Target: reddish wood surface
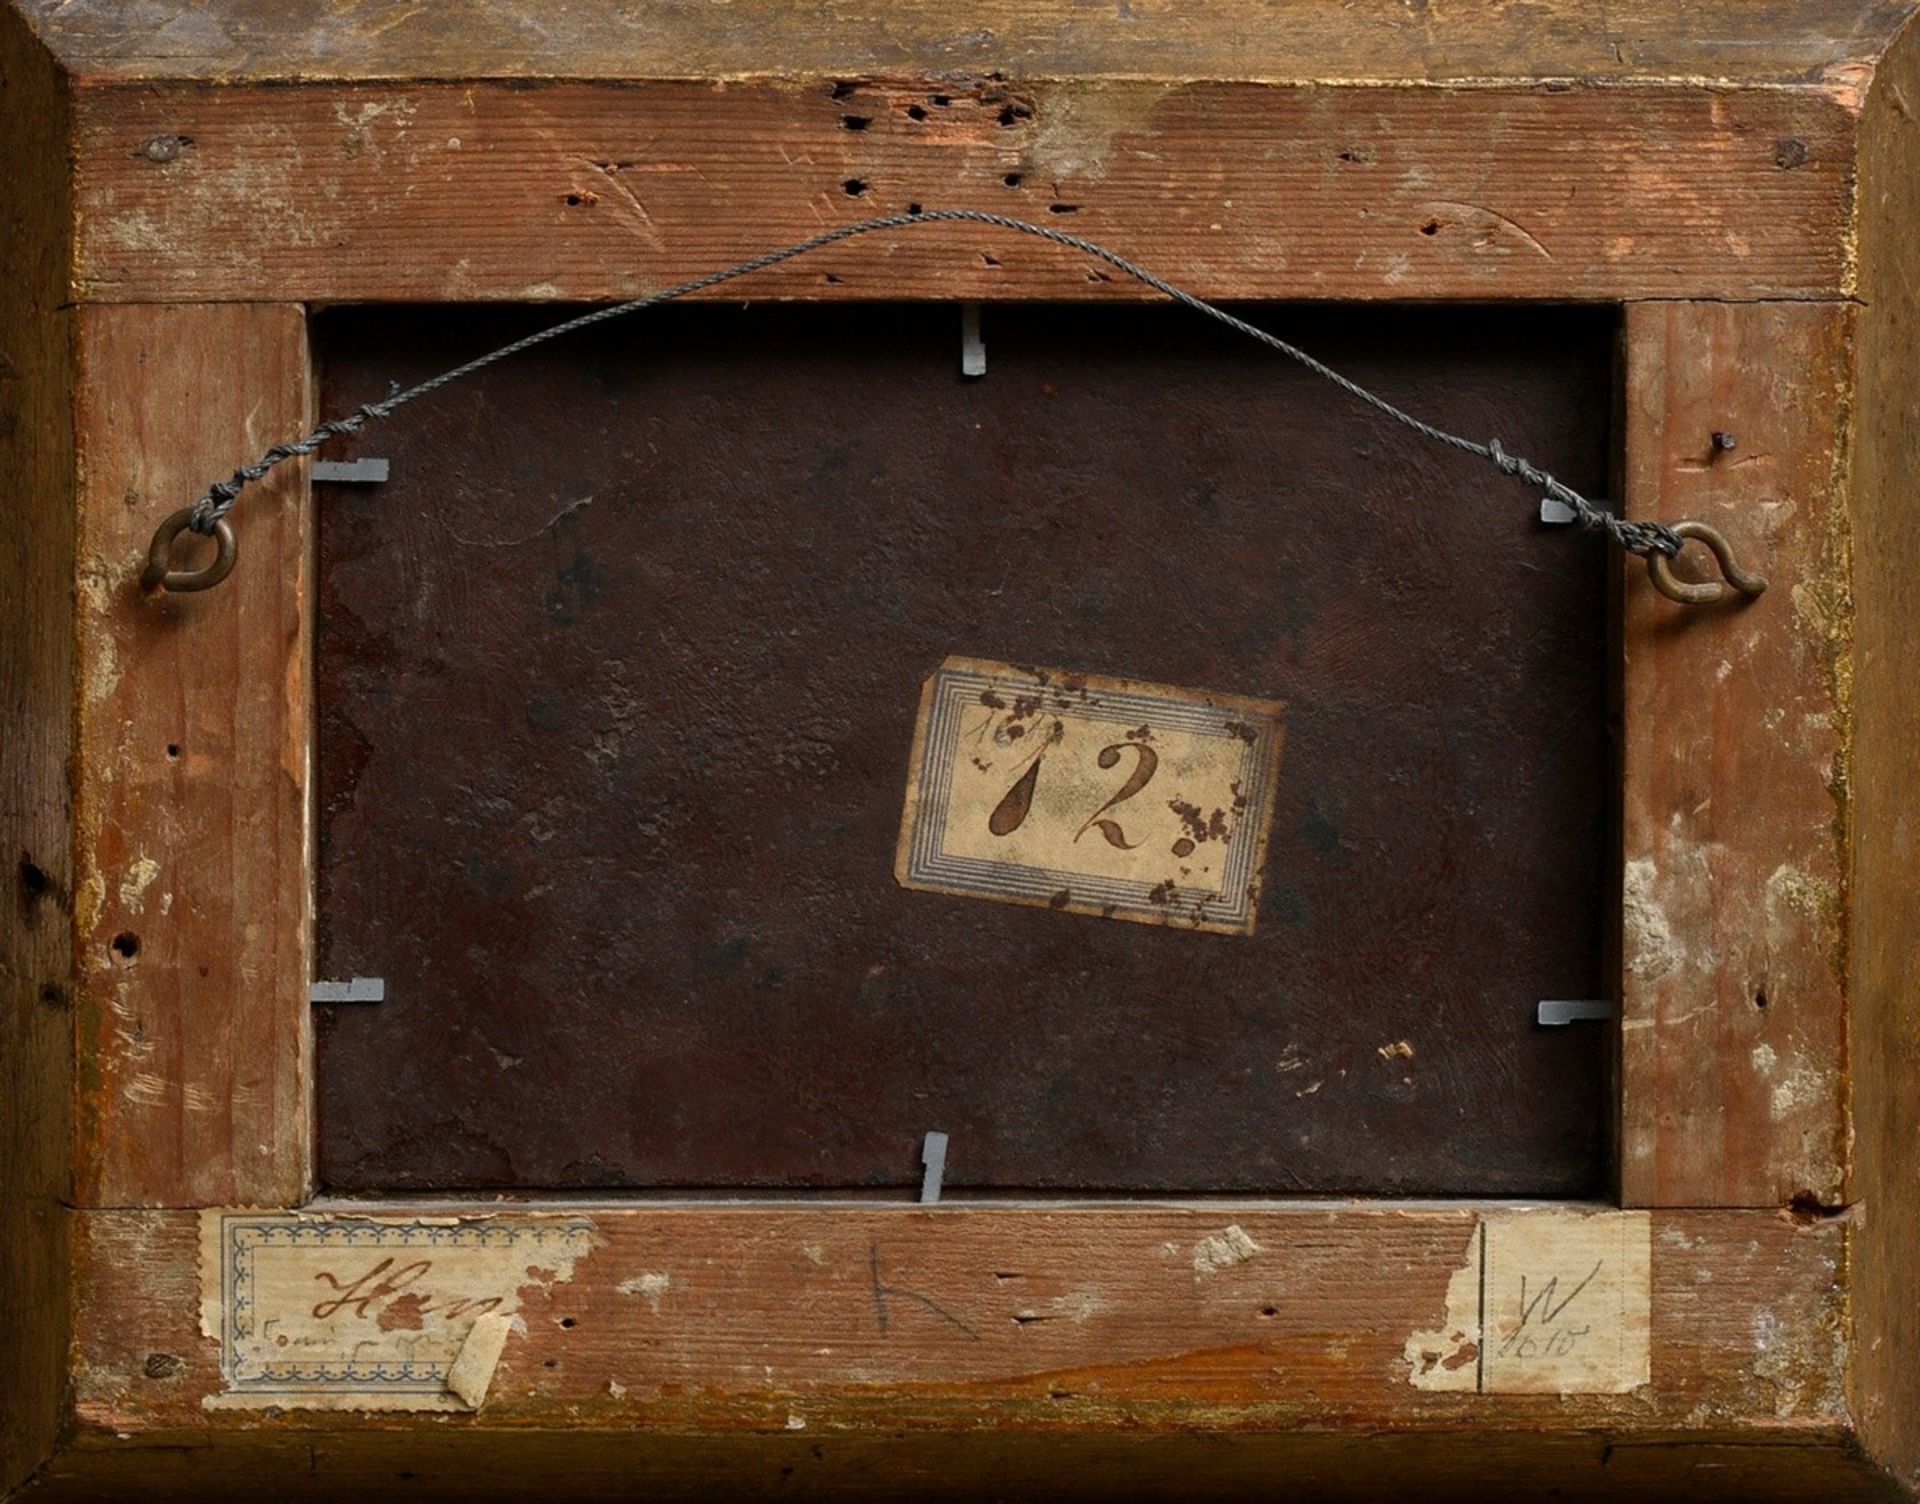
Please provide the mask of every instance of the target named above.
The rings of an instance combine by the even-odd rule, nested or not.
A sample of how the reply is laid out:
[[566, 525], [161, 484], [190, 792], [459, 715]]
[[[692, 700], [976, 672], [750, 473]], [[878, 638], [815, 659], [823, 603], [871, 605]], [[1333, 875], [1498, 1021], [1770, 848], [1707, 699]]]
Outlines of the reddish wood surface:
[[[1711, 92], [1688, 86], [1406, 88], [1127, 81], [1000, 82], [905, 72], [846, 87], [834, 80], [541, 86], [407, 84], [238, 90], [207, 86], [85, 86], [78, 91], [76, 296], [94, 300], [610, 299], [639, 295], [850, 221], [922, 205], [991, 209], [1090, 236], [1212, 298], [1817, 297], [1849, 289], [1854, 97], [1843, 87]], [[1078, 254], [992, 230], [937, 225], [838, 246], [714, 295], [852, 299], [1141, 297], [1144, 292]]]
[[309, 536], [303, 469], [286, 467], [236, 517], [241, 562], [227, 583], [210, 593], [143, 597], [137, 581], [154, 524], [247, 456], [307, 423], [309, 377], [303, 312], [287, 306], [88, 308], [78, 315], [79, 540], [77, 558], [76, 1022], [80, 1080], [74, 1197], [80, 1205], [283, 1204], [302, 1198], [309, 1183], [310, 914], [308, 858]]
[[[1261, 1431], [1330, 1427], [1578, 1430], [1785, 1442], [1843, 1424], [1843, 1226], [1762, 1213], [1659, 1213], [1652, 1229], [1653, 1383], [1629, 1395], [1442, 1394], [1412, 1386], [1406, 1340], [1443, 1322], [1449, 1276], [1468, 1263], [1477, 1217], [1471, 1205], [1219, 1204], [914, 1208], [785, 1203], [582, 1208], [604, 1241], [561, 1282], [522, 1290], [523, 1335], [512, 1338], [471, 1431], [549, 1427], [694, 1433], [985, 1428], [1050, 1431]], [[89, 1293], [77, 1341], [78, 1415], [90, 1429], [168, 1429], [206, 1423], [202, 1399], [220, 1387], [217, 1344], [201, 1331], [195, 1214], [101, 1212], [80, 1219]], [[393, 1426], [394, 1416], [254, 1413], [251, 1422], [290, 1431]], [[1232, 1262], [1208, 1264], [1199, 1246], [1234, 1226], [1244, 1235]]]
[[[1770, 589], [1748, 605], [1687, 611], [1659, 597], [1637, 565], [1628, 579], [1624, 633], [1624, 886], [1622, 1195], [1627, 1205], [1780, 1205], [1796, 1198], [1834, 1206], [1846, 1199], [1845, 890], [1852, 613], [1848, 585], [1849, 536], [1841, 462], [1853, 313], [1843, 306], [1636, 305], [1627, 312], [1626, 505], [1634, 516], [1700, 519], [1722, 529], [1744, 563], [1769, 577]], [[1715, 451], [1713, 433], [1733, 435], [1735, 449]]]

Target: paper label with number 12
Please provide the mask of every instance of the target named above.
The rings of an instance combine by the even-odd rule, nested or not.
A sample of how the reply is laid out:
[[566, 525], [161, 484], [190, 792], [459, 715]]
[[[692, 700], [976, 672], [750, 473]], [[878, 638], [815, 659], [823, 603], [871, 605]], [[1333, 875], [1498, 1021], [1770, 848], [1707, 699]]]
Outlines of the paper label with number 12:
[[1283, 706], [1277, 702], [958, 657], [948, 659], [923, 686], [896, 864], [898, 881], [910, 888], [1223, 933], [1252, 933], [1256, 920], [1263, 862], [1280, 762]]

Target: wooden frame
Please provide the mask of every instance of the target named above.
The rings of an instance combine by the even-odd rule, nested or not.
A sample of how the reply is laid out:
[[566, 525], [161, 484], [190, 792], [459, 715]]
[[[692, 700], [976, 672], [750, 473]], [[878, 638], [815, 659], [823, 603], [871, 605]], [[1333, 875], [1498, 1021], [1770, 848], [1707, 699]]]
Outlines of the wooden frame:
[[[221, 0], [135, 33], [106, 0], [18, 0], [0, 18], [1, 113], [12, 149], [0, 267], [0, 462], [16, 496], [1, 557], [6, 838], [17, 890], [5, 938], [4, 1137], [5, 1489], [34, 1479], [33, 1497], [336, 1490], [419, 1475], [440, 1492], [687, 1493], [800, 1484], [967, 1495], [983, 1486], [1215, 1494], [1285, 1480], [1323, 1497], [1399, 1482], [1437, 1497], [1554, 1485], [1566, 1496], [1875, 1499], [1920, 1488], [1916, 1000], [1919, 511], [1920, 261], [1920, 35], [1907, 0], [1616, 7], [1467, 5], [1382, 19], [1310, 0], [1283, 26], [1250, 2], [1147, 16], [992, 3], [900, 6], [856, 29], [778, 7], [544, 10], [499, 0], [391, 20]], [[1439, 1393], [1411, 1382], [1410, 1339], [1436, 1323], [1495, 1206], [1204, 1202], [1176, 1206], [566, 1203], [600, 1241], [568, 1280], [527, 1290], [484, 1405], [462, 1417], [208, 1408], [222, 1375], [201, 1315], [200, 1209], [312, 1204], [308, 1083], [310, 514], [304, 473], [289, 467], [244, 510], [241, 570], [207, 596], [142, 600], [135, 577], [156, 519], [312, 416], [305, 306], [348, 299], [611, 299], [693, 275], [841, 220], [913, 202], [1050, 214], [1215, 298], [1602, 300], [1625, 304], [1624, 501], [1634, 515], [1719, 524], [1774, 584], [1749, 610], [1681, 612], [1624, 573], [1620, 1207], [1651, 1211], [1651, 1378], [1628, 1393]], [[1076, 255], [960, 229], [841, 247], [768, 274], [750, 292], [770, 297], [1134, 298]], [[482, 1204], [388, 1209], [487, 1218]]]

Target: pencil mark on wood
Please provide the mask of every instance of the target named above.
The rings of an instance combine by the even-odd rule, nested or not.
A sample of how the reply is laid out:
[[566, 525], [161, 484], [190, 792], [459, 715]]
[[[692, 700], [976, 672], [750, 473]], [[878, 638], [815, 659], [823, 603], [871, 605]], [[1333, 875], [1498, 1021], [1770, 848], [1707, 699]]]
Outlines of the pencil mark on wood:
[[970, 1341], [978, 1342], [983, 1340], [971, 1326], [925, 1294], [887, 1283], [882, 1277], [881, 1258], [877, 1240], [869, 1240], [869, 1270], [877, 1327], [883, 1335], [890, 1331], [892, 1324], [891, 1301], [900, 1300], [912, 1302], [963, 1333]]

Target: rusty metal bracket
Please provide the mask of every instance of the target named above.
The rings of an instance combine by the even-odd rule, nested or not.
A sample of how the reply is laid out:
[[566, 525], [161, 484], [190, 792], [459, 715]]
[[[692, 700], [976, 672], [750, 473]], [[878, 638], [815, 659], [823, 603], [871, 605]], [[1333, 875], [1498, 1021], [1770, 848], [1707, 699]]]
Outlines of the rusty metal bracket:
[[1654, 586], [1667, 598], [1683, 605], [1709, 605], [1719, 603], [1734, 593], [1749, 598], [1757, 597], [1768, 588], [1768, 580], [1743, 568], [1735, 558], [1730, 543], [1718, 530], [1702, 522], [1688, 520], [1672, 524], [1672, 532], [1683, 539], [1692, 539], [1703, 543], [1714, 556], [1725, 581], [1686, 582], [1676, 578], [1667, 555], [1655, 553], [1647, 556], [1648, 572]]
[[224, 580], [233, 568], [237, 558], [237, 542], [230, 524], [219, 518], [214, 519], [212, 534], [217, 546], [216, 557], [204, 567], [192, 570], [175, 570], [171, 563], [173, 547], [178, 535], [192, 524], [195, 508], [190, 506], [174, 512], [160, 524], [151, 541], [146, 565], [140, 577], [141, 590], [150, 593], [163, 590], [172, 594], [209, 589]]

